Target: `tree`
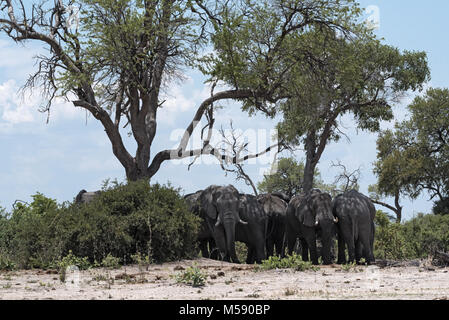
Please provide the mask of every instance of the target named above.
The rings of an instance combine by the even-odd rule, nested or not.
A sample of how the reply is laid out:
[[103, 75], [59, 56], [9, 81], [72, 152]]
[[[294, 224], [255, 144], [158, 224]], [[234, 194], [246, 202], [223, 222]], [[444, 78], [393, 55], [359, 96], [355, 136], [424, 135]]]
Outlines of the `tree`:
[[[189, 141], [201, 118], [207, 117], [207, 126], [202, 129], [211, 132], [215, 121], [214, 102], [231, 99], [241, 101], [245, 110], [260, 110], [271, 116], [272, 106], [288, 95], [284, 89], [284, 75], [296, 64], [301, 62], [290, 42], [310, 30], [334, 29], [348, 36], [360, 10], [353, 0], [276, 0], [266, 1], [244, 0], [235, 2], [199, 0], [79, 0], [79, 25], [70, 24], [70, 7], [76, 3], [72, 0], [43, 1], [29, 4], [24, 1], [0, 0], [0, 30], [16, 42], [37, 41], [48, 49], [48, 55], [37, 57], [37, 71], [28, 80], [26, 87], [43, 86], [48, 102], [44, 110], [50, 112], [54, 97], [61, 96], [67, 98], [76, 107], [83, 108], [102, 124], [111, 143], [113, 153], [125, 170], [128, 180], [151, 179], [165, 161], [202, 155], [213, 155], [221, 160], [227, 158], [210, 145], [210, 134], [205, 135], [202, 149], [186, 150]], [[163, 105], [160, 93], [173, 79], [177, 79], [186, 67], [197, 67], [208, 76], [214, 90], [220, 82], [227, 86], [220, 92], [211, 91], [211, 96], [200, 103], [177, 148], [163, 150], [155, 153], [152, 147], [158, 129], [158, 111]], [[120, 130], [125, 121], [136, 143], [134, 154], [126, 148]], [[213, 53], [209, 55], [202, 52], [212, 47]]]
[[[380, 190], [379, 185], [373, 184], [368, 187], [368, 190], [371, 201], [376, 204], [380, 205], [394, 212], [396, 216], [396, 223], [400, 223], [402, 219], [402, 210], [403, 208], [400, 203], [400, 197], [401, 193], [399, 188], [395, 189], [390, 195]], [[394, 197], [394, 206], [387, 203], [382, 198], [389, 195]]]
[[368, 32], [356, 38], [346, 39], [331, 31], [318, 33], [312, 32], [298, 40], [297, 47], [306, 47], [311, 54], [302, 58], [308, 63], [295, 65], [286, 82], [291, 96], [282, 102], [281, 107], [284, 116], [283, 120], [278, 126], [281, 137], [291, 145], [303, 145], [306, 156], [303, 187], [305, 191], [312, 189], [315, 169], [328, 143], [339, 140], [344, 134], [341, 130], [339, 120], [344, 114], [352, 114], [359, 129], [375, 132], [379, 130], [380, 121], [393, 119], [392, 107], [402, 94], [410, 89], [414, 90], [422, 88], [422, 84], [429, 78], [429, 71], [425, 52], [401, 52], [396, 48], [383, 44]]
[[[302, 192], [303, 191], [304, 171], [304, 161], [299, 162], [295, 159], [291, 157], [286, 158], [281, 158], [276, 162], [274, 173], [264, 176], [263, 180], [257, 184], [258, 189], [262, 192], [268, 193], [279, 192], [286, 194], [290, 198]], [[321, 180], [320, 174], [318, 170], [315, 170], [314, 177], [314, 187], [323, 188], [324, 184]]]
[[381, 133], [377, 141], [377, 160], [374, 171], [378, 178], [378, 187], [380, 194], [387, 196], [394, 196], [397, 200], [400, 195], [415, 199], [424, 191], [429, 192], [430, 200], [437, 199], [436, 211], [440, 211], [449, 195], [449, 90], [429, 88], [423, 96], [417, 96], [408, 107], [410, 114], [410, 119], [395, 124], [395, 130], [386, 130]]

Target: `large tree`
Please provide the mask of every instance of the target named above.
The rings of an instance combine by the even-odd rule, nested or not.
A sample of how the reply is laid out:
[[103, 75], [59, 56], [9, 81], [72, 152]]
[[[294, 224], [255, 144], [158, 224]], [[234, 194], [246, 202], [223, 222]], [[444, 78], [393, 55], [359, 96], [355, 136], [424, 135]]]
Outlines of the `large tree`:
[[296, 41], [298, 47], [308, 47], [307, 55], [303, 57], [305, 64], [296, 64], [289, 74], [288, 87], [291, 97], [285, 100], [281, 105], [284, 116], [283, 120], [278, 126], [281, 137], [290, 144], [303, 146], [306, 156], [303, 187], [306, 192], [312, 188], [315, 169], [328, 143], [339, 140], [345, 133], [341, 131], [340, 118], [349, 113], [355, 120], [359, 129], [375, 132], [379, 130], [380, 121], [393, 119], [392, 106], [408, 89], [418, 90], [429, 77], [426, 55], [424, 52], [401, 52], [396, 48], [383, 44], [368, 32], [365, 36], [348, 39], [331, 30], [318, 33], [313, 31]]
[[[311, 30], [337, 30], [344, 36], [350, 36], [360, 10], [352, 0], [269, 0], [262, 1], [248, 0], [230, 1], [186, 0], [59, 0], [30, 3], [20, 0], [0, 0], [0, 30], [16, 42], [37, 41], [48, 49], [48, 54], [37, 57], [38, 69], [26, 84], [30, 87], [43, 87], [48, 100], [46, 108], [49, 112], [54, 98], [58, 96], [66, 97], [77, 107], [85, 109], [102, 124], [111, 143], [113, 153], [123, 166], [128, 180], [153, 177], [164, 161], [207, 154], [212, 154], [222, 161], [227, 158], [210, 145], [211, 133], [215, 120], [214, 105], [217, 101], [232, 99], [241, 101], [244, 109], [259, 110], [269, 115], [278, 101], [289, 96], [284, 87], [286, 74], [297, 64], [301, 62], [306, 48], [292, 47], [292, 41]], [[212, 87], [211, 96], [200, 103], [177, 148], [154, 152], [152, 146], [158, 127], [158, 110], [163, 106], [160, 91], [188, 67], [197, 67], [209, 76]], [[188, 142], [202, 117], [207, 119], [202, 149], [187, 150]], [[126, 148], [120, 130], [124, 124], [129, 127], [136, 144], [135, 152]], [[70, 5], [80, 7], [79, 24], [68, 24], [71, 16]], [[220, 83], [227, 84], [222, 91], [214, 92]], [[202, 55], [212, 48], [212, 55]], [[244, 161], [246, 157], [230, 161]]]
[[[268, 193], [279, 192], [286, 194], [290, 198], [303, 192], [303, 187], [304, 161], [298, 161], [291, 157], [279, 158], [275, 164], [275, 168], [272, 168], [273, 173], [264, 175], [263, 180], [257, 184], [258, 189], [262, 192]], [[318, 170], [315, 170], [314, 175], [314, 187], [321, 188], [324, 184], [321, 180], [320, 174]]]
[[374, 171], [378, 177], [378, 193], [384, 196], [392, 196], [398, 199], [400, 195], [415, 199], [423, 192], [428, 192], [431, 200], [436, 200], [435, 210], [439, 212], [444, 210], [449, 194], [449, 90], [429, 88], [423, 96], [418, 96], [408, 107], [410, 114], [410, 118], [396, 124], [394, 130], [386, 130], [382, 132], [377, 141], [378, 159], [375, 165]]

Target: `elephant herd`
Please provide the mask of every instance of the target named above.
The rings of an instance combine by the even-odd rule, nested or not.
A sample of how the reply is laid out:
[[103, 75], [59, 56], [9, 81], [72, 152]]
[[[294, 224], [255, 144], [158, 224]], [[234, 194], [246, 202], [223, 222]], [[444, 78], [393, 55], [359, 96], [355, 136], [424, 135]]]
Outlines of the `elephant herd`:
[[[246, 264], [260, 263], [269, 256], [276, 255], [284, 258], [286, 253], [291, 254], [296, 251], [298, 239], [300, 244], [302, 260], [318, 264], [320, 255], [324, 265], [333, 263], [332, 249], [336, 235], [338, 240], [338, 264], [361, 262], [362, 257], [369, 264], [374, 262], [373, 248], [374, 238], [374, 224], [375, 208], [370, 199], [357, 191], [351, 190], [337, 196], [333, 199], [330, 195], [317, 189], [289, 198], [281, 193], [264, 194], [257, 196], [240, 193], [233, 185], [225, 186], [212, 185], [205, 189], [184, 196], [189, 206], [190, 210], [202, 218], [201, 228], [198, 236], [201, 252], [203, 257], [240, 263], [236, 253], [236, 241], [245, 243], [248, 249]], [[321, 244], [321, 248], [317, 248], [317, 239]], [[348, 251], [348, 260], [345, 251], [346, 247]]]

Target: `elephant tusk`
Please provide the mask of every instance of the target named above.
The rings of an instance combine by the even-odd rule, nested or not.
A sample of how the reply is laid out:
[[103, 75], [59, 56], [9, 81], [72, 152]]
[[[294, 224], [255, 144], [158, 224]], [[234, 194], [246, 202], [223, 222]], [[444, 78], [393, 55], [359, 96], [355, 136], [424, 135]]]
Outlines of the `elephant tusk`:
[[318, 226], [319, 225], [319, 221], [317, 220], [316, 219], [315, 226]]
[[339, 220], [338, 217], [334, 217], [334, 223], [338, 223]]
[[240, 219], [239, 222], [240, 223], [244, 225], [248, 225], [248, 222], [246, 222]]
[[215, 225], [216, 227], [220, 226], [221, 222], [221, 220], [219, 216], [217, 217], [217, 221]]

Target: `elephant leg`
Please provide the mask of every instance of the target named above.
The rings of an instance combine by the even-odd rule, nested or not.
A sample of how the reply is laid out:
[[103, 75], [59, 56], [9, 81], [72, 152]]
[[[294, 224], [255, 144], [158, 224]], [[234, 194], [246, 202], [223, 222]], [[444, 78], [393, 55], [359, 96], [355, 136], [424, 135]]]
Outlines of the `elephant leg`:
[[282, 238], [281, 247], [280, 246], [281, 253], [280, 257], [283, 258], [287, 255], [285, 254], [287, 241], [285, 234], [284, 234]]
[[374, 262], [374, 257], [371, 249], [371, 245], [370, 241], [371, 236], [365, 236], [367, 237], [363, 237], [362, 241], [363, 249], [363, 256], [365, 259], [367, 264], [370, 264]]
[[314, 265], [318, 265], [318, 256], [316, 243], [316, 239], [314, 238], [307, 240], [307, 244], [309, 248], [310, 254], [310, 258], [312, 262]]
[[296, 236], [294, 236], [290, 234], [288, 234], [287, 237], [287, 247], [288, 255], [292, 255], [293, 252], [295, 248], [296, 242]]
[[276, 254], [277, 256], [282, 257], [284, 255], [283, 252], [284, 247], [283, 244], [283, 237], [278, 237], [275, 242]]
[[349, 235], [344, 235], [345, 242], [348, 249], [348, 261], [349, 263], [353, 263], [355, 260], [355, 245], [353, 236], [351, 234]]
[[266, 242], [266, 246], [267, 254], [268, 257], [273, 256], [274, 252], [275, 243], [273, 237], [270, 236], [267, 240]]
[[352, 264], [355, 260], [355, 237], [352, 222], [341, 219], [340, 222], [340, 234], [342, 237], [347, 247], [348, 251], [348, 262]]
[[209, 238], [208, 241], [209, 249], [210, 259], [219, 260], [219, 251], [216, 244], [214, 239], [213, 238]]
[[301, 252], [302, 260], [305, 261], [309, 261], [309, 249], [307, 241], [304, 239], [302, 239], [300, 240], [301, 244]]
[[[260, 264], [262, 263], [262, 260], [266, 259], [265, 249], [264, 246], [259, 244], [260, 245], [256, 245], [254, 251], [254, 257], [255, 263]], [[260, 243], [263, 244], [263, 242]]]
[[209, 258], [210, 257], [209, 252], [207, 245], [208, 245], [208, 240], [200, 240], [200, 242], [199, 246], [201, 251], [202, 257], [207, 258]]
[[338, 234], [338, 257], [337, 264], [346, 264], [345, 243], [344, 239], [340, 232]]
[[374, 245], [375, 227], [374, 222], [372, 222], [371, 225], [371, 232], [369, 242], [370, 240], [370, 258], [368, 262], [370, 264], [375, 262], [374, 251]]
[[254, 247], [250, 246], [248, 246], [247, 249], [247, 256], [246, 263], [249, 264], [254, 264], [255, 260], [255, 252]]
[[364, 249], [363, 246], [362, 241], [359, 239], [358, 238], [355, 242], [355, 255], [356, 263], [359, 264], [362, 257], [362, 250]]

